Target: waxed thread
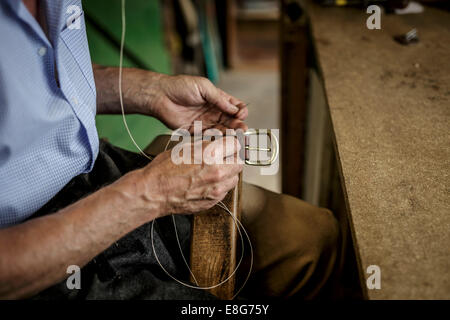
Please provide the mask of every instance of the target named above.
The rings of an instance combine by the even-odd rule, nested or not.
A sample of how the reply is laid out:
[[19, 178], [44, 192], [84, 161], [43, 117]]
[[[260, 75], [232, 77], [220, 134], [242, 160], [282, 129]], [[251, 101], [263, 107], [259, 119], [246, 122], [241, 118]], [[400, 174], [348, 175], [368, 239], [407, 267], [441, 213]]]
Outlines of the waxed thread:
[[[195, 276], [189, 266], [183, 253], [179, 239], [175, 219], [172, 214], [172, 218], [175, 232], [178, 246], [184, 262], [197, 285], [197, 287], [184, 282], [171, 275], [160, 262], [155, 250], [153, 233], [155, 220], [152, 221], [151, 234], [151, 238], [153, 253], [161, 269], [171, 278], [175, 281], [189, 288], [205, 290], [216, 288], [230, 280], [236, 273], [243, 259], [244, 253], [244, 244], [241, 229], [244, 233], [249, 244], [250, 252], [250, 266], [248, 274], [241, 287], [236, 292], [232, 299], [236, 297], [245, 286], [251, 274], [253, 263], [253, 249], [250, 238], [247, 232], [242, 224], [223, 203], [222, 201], [219, 201], [218, 206], [226, 211], [230, 215], [234, 222], [241, 238], [241, 256], [239, 262], [229, 277], [217, 284], [211, 286], [203, 287], [199, 286]], [[142, 155], [148, 159], [153, 161], [153, 158], [145, 153], [139, 146], [135, 140], [129, 128], [126, 120], [123, 100], [122, 87], [123, 55], [126, 29], [126, 23], [125, 0], [121, 0], [121, 14], [122, 26], [120, 50], [119, 65], [119, 97], [123, 122], [127, 132], [132, 142]], [[168, 141], [165, 150], [168, 148], [170, 141]]]

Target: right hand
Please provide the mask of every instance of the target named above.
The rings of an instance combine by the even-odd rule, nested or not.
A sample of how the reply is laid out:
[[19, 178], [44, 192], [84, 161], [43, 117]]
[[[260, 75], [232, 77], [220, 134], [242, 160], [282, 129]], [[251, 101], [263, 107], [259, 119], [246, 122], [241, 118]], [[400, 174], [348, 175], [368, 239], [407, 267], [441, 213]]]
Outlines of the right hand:
[[147, 196], [149, 201], [153, 205], [158, 202], [160, 216], [172, 214], [190, 214], [209, 209], [223, 199], [229, 191], [237, 185], [240, 173], [243, 169], [243, 165], [237, 161], [240, 148], [240, 144], [236, 138], [230, 139], [220, 138], [211, 142], [207, 141], [197, 142], [202, 143], [203, 151], [207, 148], [215, 152], [222, 152], [223, 158], [234, 157], [233, 163], [227, 164], [224, 159], [223, 164], [206, 164], [203, 159], [201, 164], [193, 164], [193, 143], [190, 143], [192, 159], [191, 164], [175, 164], [171, 158], [171, 149], [160, 154], [148, 165], [143, 169], [143, 173], [145, 190], [149, 190]]

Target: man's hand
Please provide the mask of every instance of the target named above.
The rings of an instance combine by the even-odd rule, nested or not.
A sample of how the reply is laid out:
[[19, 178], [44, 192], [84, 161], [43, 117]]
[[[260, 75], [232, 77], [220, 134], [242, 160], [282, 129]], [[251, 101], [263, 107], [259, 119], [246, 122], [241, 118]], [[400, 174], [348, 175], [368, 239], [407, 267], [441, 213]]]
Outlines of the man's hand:
[[216, 87], [207, 78], [180, 75], [182, 76], [165, 76], [161, 77], [158, 84], [159, 88], [153, 100], [149, 101], [147, 108], [154, 110], [155, 115], [169, 127], [173, 129], [180, 128], [190, 129], [195, 121], [202, 121], [204, 128], [215, 127], [221, 129], [229, 128], [246, 130], [247, 128], [243, 121], [248, 116], [248, 110], [243, 102], [229, 95]]
[[[123, 70], [123, 93], [125, 113], [138, 113], [153, 116], [165, 123], [171, 129], [183, 128], [189, 130], [195, 121], [202, 121], [204, 129], [214, 127], [222, 131], [227, 128], [247, 130], [247, 127], [244, 122], [248, 114], [248, 109], [243, 102], [217, 88], [206, 78], [182, 75], [178, 76], [170, 76], [143, 70], [130, 68]], [[94, 66], [94, 73], [96, 81], [98, 113], [121, 113], [118, 90], [118, 69]]]
[[[140, 170], [137, 174], [141, 177], [142, 189], [146, 193], [139, 198], [147, 198], [154, 206], [157, 202], [161, 216], [172, 214], [187, 214], [196, 213], [210, 208], [223, 199], [229, 191], [238, 184], [238, 174], [242, 171], [243, 165], [237, 161], [240, 144], [236, 138], [229, 139], [221, 138], [213, 141], [197, 141], [195, 144], [202, 143], [202, 149], [215, 154], [223, 155], [223, 164], [206, 164], [203, 160], [201, 164], [175, 164], [171, 158], [171, 150], [166, 151], [157, 156], [148, 166]], [[226, 163], [226, 158], [233, 158], [232, 163]], [[194, 142], [190, 144], [190, 148], [194, 148]], [[191, 155], [195, 154], [191, 150]]]

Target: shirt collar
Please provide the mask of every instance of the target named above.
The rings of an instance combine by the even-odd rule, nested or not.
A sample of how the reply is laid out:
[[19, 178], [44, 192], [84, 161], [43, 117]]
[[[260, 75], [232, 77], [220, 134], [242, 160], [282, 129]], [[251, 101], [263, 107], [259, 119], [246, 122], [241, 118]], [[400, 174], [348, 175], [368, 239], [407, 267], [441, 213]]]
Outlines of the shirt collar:
[[[48, 30], [49, 36], [53, 39], [57, 39], [59, 35], [62, 28], [63, 18], [62, 10], [64, 7], [64, 1], [58, 0], [40, 0], [45, 2], [45, 7], [46, 21], [48, 25]], [[21, 0], [1, 0], [6, 2], [10, 7], [12, 11], [16, 14], [16, 16], [33, 30], [39, 38], [41, 38], [48, 46], [52, 46], [47, 36], [39, 24], [36, 20], [31, 14]]]

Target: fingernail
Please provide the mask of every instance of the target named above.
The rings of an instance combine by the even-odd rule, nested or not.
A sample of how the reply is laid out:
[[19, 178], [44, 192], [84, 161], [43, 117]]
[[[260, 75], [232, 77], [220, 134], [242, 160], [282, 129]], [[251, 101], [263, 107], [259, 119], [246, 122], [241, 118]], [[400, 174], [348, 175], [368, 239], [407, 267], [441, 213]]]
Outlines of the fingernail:
[[240, 109], [240, 111], [236, 114], [236, 118], [240, 119], [243, 115], [245, 111], [245, 109]]
[[234, 113], [237, 113], [240, 109], [236, 106], [232, 104], [229, 105], [231, 105], [231, 109], [232, 109]]

